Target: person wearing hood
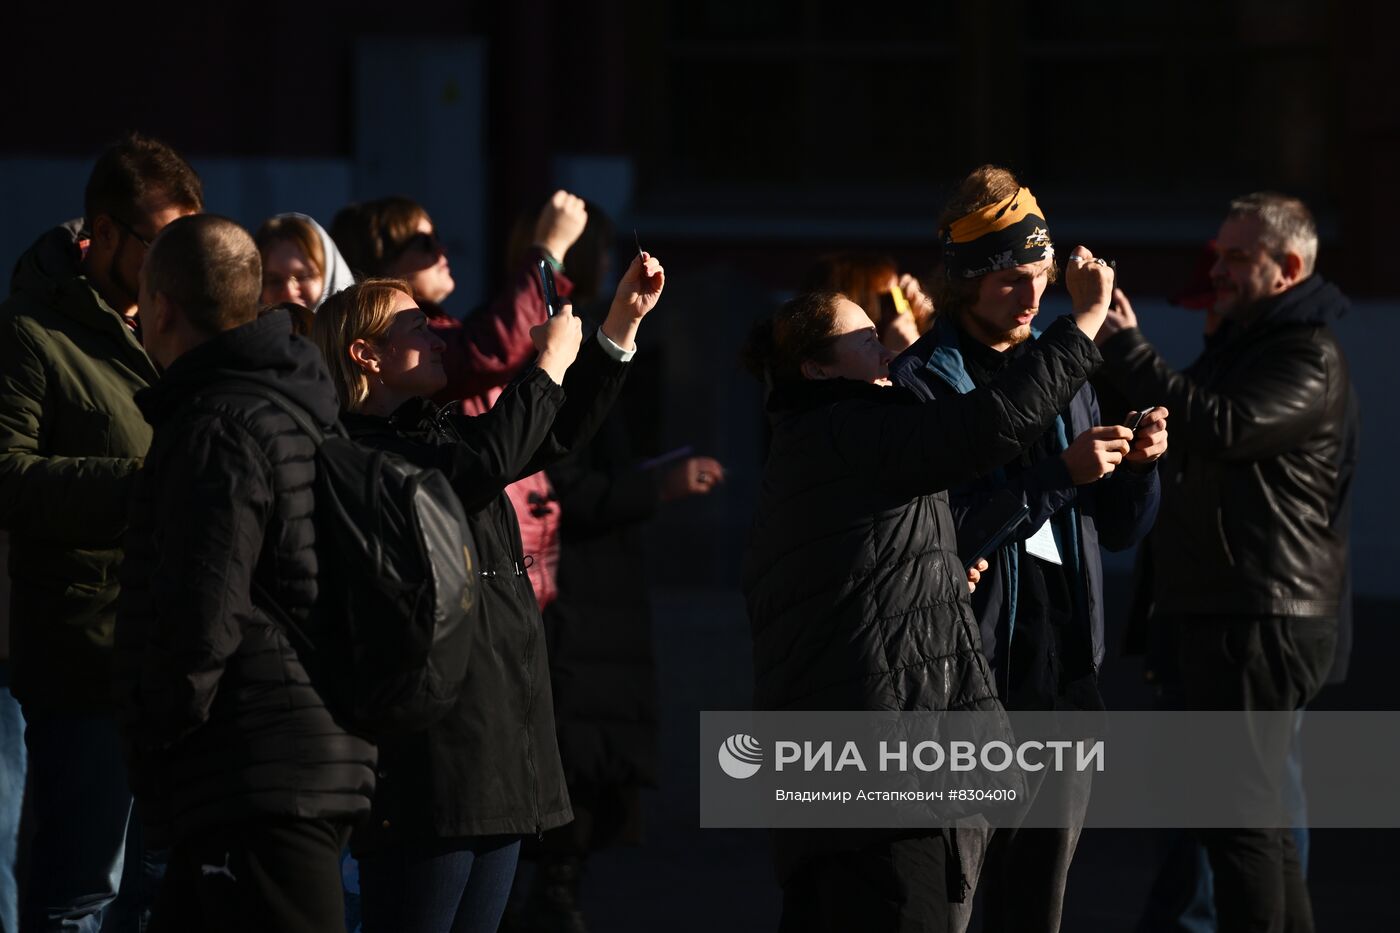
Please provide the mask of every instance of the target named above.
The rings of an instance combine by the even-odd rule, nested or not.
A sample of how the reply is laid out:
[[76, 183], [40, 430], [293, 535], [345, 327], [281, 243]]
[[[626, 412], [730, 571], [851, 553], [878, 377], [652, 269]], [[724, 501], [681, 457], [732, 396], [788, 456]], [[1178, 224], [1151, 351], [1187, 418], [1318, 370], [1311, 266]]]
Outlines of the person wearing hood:
[[[1134, 404], [1168, 405], [1178, 422], [1172, 450], [1164, 461], [1162, 513], [1150, 539], [1155, 572], [1146, 580], [1153, 625], [1175, 631], [1183, 702], [1191, 710], [1298, 710], [1317, 693], [1333, 664], [1348, 558], [1343, 493], [1356, 457], [1355, 401], [1345, 358], [1330, 325], [1349, 305], [1341, 292], [1314, 272], [1318, 240], [1313, 217], [1301, 200], [1261, 191], [1233, 200], [1217, 237], [1212, 277], [1221, 323], [1199, 358], [1183, 372], [1171, 369], [1140, 331], [1134, 311], [1121, 294], [1098, 338], [1105, 360], [1104, 377]], [[1286, 829], [1215, 829], [1201, 832], [1215, 878], [1215, 903], [1221, 929], [1313, 929], [1310, 903], [1293, 834]], [[1251, 804], [1276, 807], [1293, 732], [1283, 718], [1251, 719], [1247, 740], [1257, 753]]]
[[315, 313], [327, 298], [353, 284], [354, 278], [349, 266], [329, 234], [315, 219], [306, 214], [290, 212], [275, 215], [263, 223], [253, 236], [261, 257], [263, 272], [261, 302], [263, 306], [294, 304], [306, 309], [307, 314], [296, 319], [309, 332], [310, 315]]
[[172, 148], [158, 141], [132, 133], [102, 154], [94, 165], [85, 193], [85, 217], [50, 230], [18, 261], [9, 297], [0, 308], [0, 527], [10, 533], [12, 689], [25, 714], [29, 772], [27, 807], [34, 823], [22, 922], [25, 929], [136, 929], [137, 915], [115, 916], [129, 908], [141, 913], [141, 874], [147, 865], [123, 767], [111, 693], [112, 636], [129, 490], [152, 436], [132, 397], [158, 377], [137, 336], [138, 275], [150, 243], [168, 222], [203, 209], [202, 185], [196, 173]]
[[312, 518], [315, 443], [281, 407], [249, 391], [259, 383], [291, 398], [328, 430], [339, 413], [335, 389], [317, 347], [295, 333], [285, 312], [259, 316], [260, 259], [252, 238], [234, 222], [213, 214], [177, 220], [154, 242], [141, 273], [140, 312], [146, 349], [165, 373], [160, 383], [137, 394], [137, 404], [154, 431], [150, 452], [134, 483], [116, 633], [116, 685], [132, 789], [148, 831], [171, 845], [167, 872], [154, 909], [151, 930], [340, 931], [344, 926], [339, 855], [354, 822], [368, 812], [375, 783], [376, 748], [338, 724], [311, 683], [283, 627], [273, 621], [267, 602], [303, 626], [319, 596], [317, 545]]

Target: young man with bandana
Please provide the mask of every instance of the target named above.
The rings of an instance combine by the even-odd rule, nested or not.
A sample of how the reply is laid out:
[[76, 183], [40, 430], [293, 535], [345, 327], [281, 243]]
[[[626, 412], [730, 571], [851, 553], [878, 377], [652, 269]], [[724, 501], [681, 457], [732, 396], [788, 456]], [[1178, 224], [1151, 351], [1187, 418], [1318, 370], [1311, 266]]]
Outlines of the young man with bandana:
[[84, 218], [47, 231], [16, 264], [10, 297], [0, 307], [0, 527], [10, 532], [12, 688], [27, 721], [29, 801], [34, 826], [22, 923], [24, 929], [136, 930], [136, 918], [111, 916], [131, 905], [146, 868], [115, 724], [111, 674], [117, 579], [130, 483], [150, 444], [151, 432], [134, 401], [134, 394], [155, 382], [158, 374], [136, 335], [138, 276], [149, 245], [167, 222], [202, 209], [202, 184], [185, 160], [162, 142], [131, 134], [97, 160], [86, 188]]
[[[961, 527], [1007, 489], [1029, 507], [1030, 517], [994, 556], [973, 597], [984, 649], [1005, 705], [1009, 710], [1103, 709], [1096, 682], [1104, 647], [1100, 545], [1116, 551], [1135, 545], [1153, 525], [1160, 496], [1155, 461], [1166, 450], [1166, 408], [1149, 412], [1136, 432], [1117, 425], [1101, 425], [1094, 390], [1086, 383], [1049, 432], [988, 477], [949, 492], [955, 520]], [[984, 165], [963, 181], [940, 219], [945, 277], [936, 290], [936, 325], [891, 366], [891, 379], [926, 399], [945, 398], [987, 385], [1039, 335], [1032, 326], [1046, 288], [1057, 276], [1049, 228], [1034, 196], [1005, 169]], [[958, 841], [969, 882], [984, 888], [985, 930], [1036, 933], [1058, 931], [1067, 874], [1088, 803], [1088, 775], [1051, 786], [1041, 772], [1031, 777], [1026, 806], [1054, 814], [1058, 828], [1003, 828], [991, 833], [958, 829]], [[1084, 251], [1070, 258], [1074, 262], [1103, 262]], [[965, 926], [970, 899], [954, 908]]]

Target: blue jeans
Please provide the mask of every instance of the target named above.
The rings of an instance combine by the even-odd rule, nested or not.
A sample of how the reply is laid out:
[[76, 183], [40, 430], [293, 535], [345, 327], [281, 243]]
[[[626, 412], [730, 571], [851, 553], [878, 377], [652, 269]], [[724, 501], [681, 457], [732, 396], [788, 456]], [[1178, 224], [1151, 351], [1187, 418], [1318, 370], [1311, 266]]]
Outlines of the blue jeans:
[[21, 931], [25, 933], [54, 930], [88, 933], [139, 933], [149, 915], [149, 907], [164, 867], [163, 859], [144, 850], [127, 783], [125, 765], [114, 719], [106, 715], [28, 712], [25, 736], [29, 768], [27, 788], [33, 829]]
[[417, 845], [404, 845], [365, 854], [359, 860], [364, 933], [494, 933], [499, 926], [510, 893], [520, 849], [519, 835], [474, 838]]
[[16, 856], [24, 794], [27, 759], [24, 737], [24, 719], [18, 704], [10, 693], [9, 663], [0, 661], [0, 933], [16, 933], [18, 929], [18, 894], [15, 874]]

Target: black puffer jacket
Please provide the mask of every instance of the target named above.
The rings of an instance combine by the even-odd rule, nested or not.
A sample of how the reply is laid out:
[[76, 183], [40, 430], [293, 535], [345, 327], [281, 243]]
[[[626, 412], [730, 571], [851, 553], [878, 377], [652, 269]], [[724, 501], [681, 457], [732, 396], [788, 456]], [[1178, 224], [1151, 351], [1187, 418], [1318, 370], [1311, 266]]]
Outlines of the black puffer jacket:
[[613, 360], [589, 337], [561, 388], [536, 369], [505, 392], [488, 412], [476, 418], [448, 414], [423, 398], [408, 402], [387, 419], [350, 413], [342, 418], [351, 435], [363, 444], [393, 452], [420, 466], [441, 469], [461, 498], [477, 545], [482, 577], [467, 677], [457, 706], [429, 730], [382, 745], [379, 789], [371, 818], [351, 841], [357, 852], [409, 842], [483, 835], [539, 833], [573, 820], [556, 740], [547, 656], [540, 612], [528, 578], [517, 518], [503, 488], [522, 476], [535, 473], [587, 441], [621, 389], [628, 365]]
[[[998, 468], [1046, 431], [1100, 361], [1094, 346], [1067, 317], [1052, 325], [1030, 353], [1009, 366], [994, 386], [936, 402], [921, 403], [910, 391], [839, 380], [806, 382], [793, 392], [775, 392], [769, 402], [773, 437], [757, 515], [744, 560], [743, 584], [754, 641], [755, 705], [757, 709], [914, 711], [973, 710], [1000, 712], [994, 681], [983, 654], [945, 489]], [[785, 881], [805, 859], [818, 852], [863, 846], [894, 831], [777, 831], [774, 852], [778, 880]], [[995, 733], [1006, 726], [989, 718], [982, 728]]]
[[1164, 503], [1151, 540], [1155, 563], [1154, 612], [1161, 614], [1227, 614], [1336, 617], [1347, 563], [1346, 531], [1333, 521], [1348, 449], [1350, 380], [1343, 353], [1328, 323], [1347, 309], [1348, 301], [1336, 288], [1316, 275], [1265, 303], [1248, 326], [1227, 323], [1196, 362], [1183, 372], [1172, 371], [1136, 328], [1116, 335], [1104, 344], [1105, 375], [1132, 403], [1166, 405], [1171, 413], [1173, 441], [1161, 467]]
[[1049, 327], [1033, 351], [1008, 368], [996, 386], [924, 405], [906, 390], [839, 381], [806, 383], [798, 395], [774, 393], [769, 405], [774, 433], [757, 516], [745, 556], [743, 583], [754, 638], [755, 702], [758, 709], [927, 710], [993, 708], [996, 695], [981, 650], [945, 489], [999, 467], [1045, 431], [1099, 362], [1098, 352], [1068, 318]]
[[158, 837], [178, 839], [201, 827], [261, 815], [352, 820], [368, 811], [374, 787], [375, 746], [338, 726], [314, 689], [286, 636], [251, 597], [255, 583], [295, 620], [304, 621], [319, 595], [313, 521], [314, 445], [279, 408], [238, 389], [240, 382], [264, 383], [293, 398], [326, 425], [337, 417], [336, 395], [320, 354], [311, 343], [293, 335], [289, 317], [278, 312], [214, 338], [177, 359], [157, 385], [138, 394], [137, 402], [156, 431], [151, 451], [135, 482], [116, 630], [116, 685], [133, 786], [143, 817]]

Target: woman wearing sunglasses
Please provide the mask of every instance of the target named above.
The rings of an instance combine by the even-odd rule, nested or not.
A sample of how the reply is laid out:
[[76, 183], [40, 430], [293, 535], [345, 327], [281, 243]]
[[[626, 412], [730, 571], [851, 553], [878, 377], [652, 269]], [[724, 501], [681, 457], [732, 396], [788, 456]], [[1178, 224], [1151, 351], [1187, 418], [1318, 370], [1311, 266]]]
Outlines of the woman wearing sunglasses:
[[[574, 286], [565, 274], [562, 259], [580, 236], [588, 219], [583, 199], [558, 190], [540, 210], [533, 232], [533, 242], [514, 269], [505, 290], [488, 305], [463, 318], [447, 313], [440, 305], [455, 289], [450, 267], [426, 208], [405, 197], [387, 197], [344, 208], [335, 218], [331, 231], [357, 275], [402, 277], [409, 284], [432, 329], [445, 344], [441, 355], [447, 380], [433, 399], [440, 404], [455, 403], [462, 414], [477, 415], [489, 410], [502, 390], [534, 360], [535, 352], [530, 330], [546, 320], [545, 302], [536, 270], [541, 259], [552, 265], [559, 295], [567, 299]], [[519, 515], [526, 554], [533, 558], [528, 573], [541, 607], [549, 605], [556, 592], [555, 567], [558, 555], [559, 509], [547, 477], [542, 472], [521, 478], [506, 490]]]
[[373, 813], [351, 841], [359, 862], [365, 933], [458, 933], [496, 930], [509, 893], [522, 836], [541, 834], [573, 819], [556, 740], [543, 622], [524, 568], [526, 561], [515, 510], [503, 492], [506, 485], [563, 457], [591, 437], [622, 386], [640, 322], [660, 299], [665, 273], [654, 258], [634, 260], [619, 285], [607, 317], [597, 334], [583, 341], [580, 323], [567, 308], [531, 331], [539, 360], [487, 413], [474, 418], [443, 410], [429, 400], [445, 386], [444, 341], [429, 327], [420, 303], [402, 280], [367, 279], [330, 300], [316, 316], [313, 337], [326, 358], [341, 399], [344, 424], [354, 439], [444, 473], [462, 501], [478, 548], [481, 579], [468, 674], [455, 710], [426, 731], [382, 743]]

